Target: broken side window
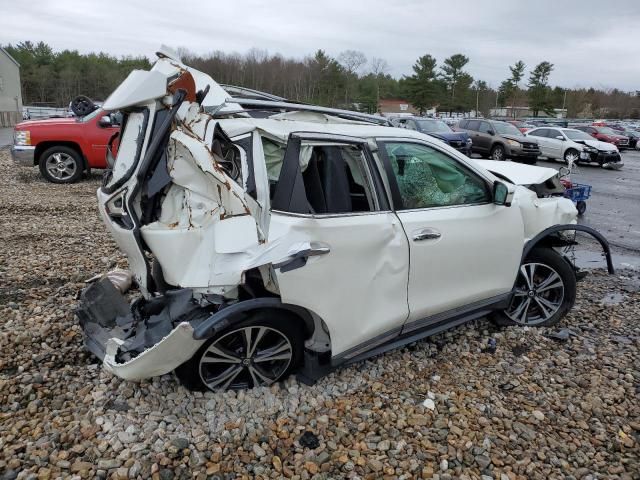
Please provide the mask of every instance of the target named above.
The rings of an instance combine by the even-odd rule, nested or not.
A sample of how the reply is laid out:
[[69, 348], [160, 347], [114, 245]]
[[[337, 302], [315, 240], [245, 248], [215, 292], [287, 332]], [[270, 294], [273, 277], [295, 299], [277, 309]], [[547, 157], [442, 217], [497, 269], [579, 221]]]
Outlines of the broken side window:
[[357, 145], [303, 145], [300, 153], [301, 167], [306, 196], [313, 214], [328, 214], [358, 212], [366, 212], [375, 210], [373, 192], [365, 166], [365, 158], [361, 147]]
[[398, 185], [402, 202], [402, 209], [415, 209], [470, 204], [487, 203], [491, 202], [491, 197], [488, 187], [482, 178], [454, 159], [443, 153], [426, 145], [403, 142], [385, 142], [384, 147], [391, 164], [392, 170]]

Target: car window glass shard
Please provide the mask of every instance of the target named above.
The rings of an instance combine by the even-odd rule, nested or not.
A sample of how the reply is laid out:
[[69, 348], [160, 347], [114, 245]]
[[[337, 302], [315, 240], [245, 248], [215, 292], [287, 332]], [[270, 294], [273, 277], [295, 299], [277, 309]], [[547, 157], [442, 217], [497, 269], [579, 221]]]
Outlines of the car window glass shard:
[[388, 142], [385, 146], [400, 193], [404, 209], [427, 208], [468, 204], [487, 203], [491, 200], [486, 183], [478, 176], [447, 155], [428, 146], [403, 142], [395, 143]]

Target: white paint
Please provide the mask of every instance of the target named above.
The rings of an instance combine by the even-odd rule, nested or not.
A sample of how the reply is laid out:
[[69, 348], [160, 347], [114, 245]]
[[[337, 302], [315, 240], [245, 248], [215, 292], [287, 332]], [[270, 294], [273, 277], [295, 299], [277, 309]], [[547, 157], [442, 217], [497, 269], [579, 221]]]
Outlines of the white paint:
[[535, 166], [518, 163], [511, 161], [500, 161], [492, 160], [474, 159], [480, 166], [488, 170], [502, 175], [509, 179], [517, 185], [533, 185], [542, 183], [551, 178], [558, 175], [558, 171], [552, 168]]
[[185, 322], [180, 324], [169, 333], [165, 338], [130, 361], [123, 363], [118, 363], [115, 358], [118, 348], [123, 342], [115, 338], [110, 339], [107, 344], [107, 349], [103, 363], [105, 369], [126, 380], [139, 380], [168, 373], [172, 371], [178, 366], [190, 359], [193, 355], [204, 342], [193, 340], [193, 329], [189, 323]]

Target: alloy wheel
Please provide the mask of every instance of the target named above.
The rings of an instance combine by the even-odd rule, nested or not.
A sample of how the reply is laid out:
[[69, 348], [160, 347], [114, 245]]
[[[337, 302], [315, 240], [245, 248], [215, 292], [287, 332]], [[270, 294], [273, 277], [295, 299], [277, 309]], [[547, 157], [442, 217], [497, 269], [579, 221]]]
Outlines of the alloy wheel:
[[502, 148], [501, 147], [497, 147], [493, 150], [492, 154], [492, 158], [495, 160], [503, 160], [504, 156], [504, 152]]
[[243, 389], [272, 384], [276, 381], [287, 371], [293, 356], [293, 348], [288, 338], [281, 331], [265, 326], [248, 326], [230, 332], [216, 340], [204, 351], [199, 362], [199, 374], [203, 383], [211, 390]]
[[509, 309], [505, 312], [508, 317], [515, 322], [522, 325], [536, 325], [547, 321], [561, 308], [564, 297], [564, 283], [560, 275], [553, 268], [541, 263], [525, 263], [520, 268], [516, 284], [515, 293]]
[[75, 175], [77, 167], [75, 160], [72, 156], [62, 152], [55, 152], [46, 159], [45, 166], [46, 170], [52, 177], [62, 181], [68, 180]]

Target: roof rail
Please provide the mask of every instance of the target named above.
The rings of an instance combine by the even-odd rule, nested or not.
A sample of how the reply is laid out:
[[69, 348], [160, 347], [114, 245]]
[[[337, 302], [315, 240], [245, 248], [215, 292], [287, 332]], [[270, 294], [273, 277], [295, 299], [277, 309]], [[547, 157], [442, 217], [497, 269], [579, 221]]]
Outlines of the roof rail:
[[[338, 109], [305, 104], [301, 104], [284, 101], [275, 101], [251, 99], [236, 97], [232, 97], [231, 102], [238, 104], [250, 110], [274, 110], [282, 112], [291, 111], [306, 111], [322, 113], [348, 119], [373, 123], [386, 126], [390, 125], [389, 121], [384, 117], [348, 110]], [[225, 116], [236, 112], [215, 112], [215, 116]]]
[[219, 85], [232, 96], [236, 96], [241, 98], [252, 99], [259, 99], [273, 101], [288, 101], [286, 98], [277, 96], [269, 93], [249, 88], [225, 84]]

